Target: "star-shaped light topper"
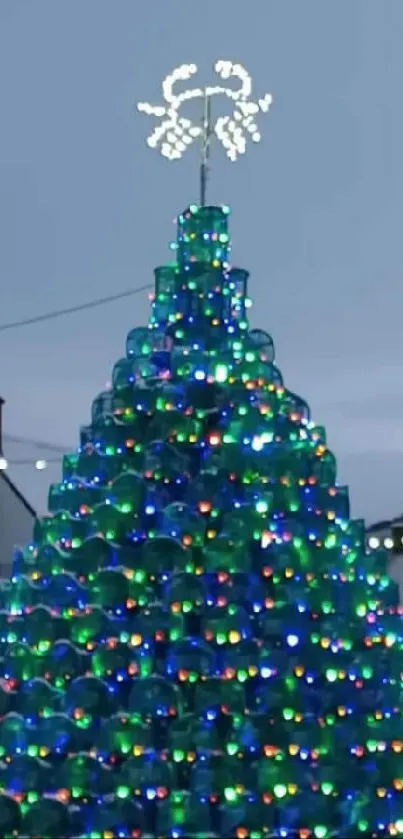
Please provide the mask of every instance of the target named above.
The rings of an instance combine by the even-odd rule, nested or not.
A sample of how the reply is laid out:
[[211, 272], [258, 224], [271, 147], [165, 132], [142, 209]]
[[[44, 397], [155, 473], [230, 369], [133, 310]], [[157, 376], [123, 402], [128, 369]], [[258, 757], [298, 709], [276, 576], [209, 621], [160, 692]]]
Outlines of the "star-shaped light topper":
[[[160, 148], [161, 153], [169, 160], [178, 160], [196, 139], [201, 138], [202, 144], [202, 166], [207, 164], [211, 135], [215, 135], [224, 148], [229, 159], [234, 161], [245, 152], [248, 137], [254, 142], [259, 142], [261, 138], [255, 118], [259, 112], [267, 112], [272, 102], [272, 96], [267, 94], [256, 102], [251, 100], [252, 88], [252, 78], [241, 64], [220, 60], [215, 65], [215, 71], [224, 82], [233, 77], [241, 82], [237, 89], [222, 85], [192, 88], [178, 93], [173, 92], [177, 82], [186, 82], [198, 72], [195, 64], [184, 64], [177, 68], [165, 78], [162, 84], [162, 91], [165, 105], [152, 105], [148, 103], [138, 103], [138, 111], [163, 119], [147, 139], [148, 145], [153, 148]], [[204, 100], [204, 117], [199, 125], [179, 114], [181, 106], [187, 101], [200, 98]], [[211, 99], [218, 95], [224, 95], [233, 102], [233, 110], [231, 116], [219, 116], [213, 124], [211, 117]]]

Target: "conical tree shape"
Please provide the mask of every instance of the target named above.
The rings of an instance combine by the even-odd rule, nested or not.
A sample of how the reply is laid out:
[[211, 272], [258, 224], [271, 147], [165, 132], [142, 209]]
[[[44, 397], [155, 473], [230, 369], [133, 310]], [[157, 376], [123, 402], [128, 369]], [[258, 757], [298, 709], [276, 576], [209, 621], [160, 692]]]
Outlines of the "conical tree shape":
[[0, 837], [232, 837], [256, 839], [263, 837], [393, 836], [403, 832], [402, 631], [396, 608], [396, 586], [386, 577], [384, 554], [365, 554], [363, 524], [349, 520], [348, 489], [336, 485], [336, 463], [326, 444], [325, 431], [311, 422], [307, 403], [287, 390], [274, 360], [273, 340], [264, 332], [247, 328], [247, 272], [229, 267], [228, 209], [192, 207], [179, 217], [175, 264], [156, 269], [156, 288], [149, 328], [136, 328], [128, 335], [126, 356], [114, 366], [112, 389], [94, 400], [91, 424], [81, 430], [80, 453], [64, 458], [62, 483], [50, 487], [49, 515], [37, 523], [33, 542], [21, 557], [2, 618], [2, 669], [0, 739]]

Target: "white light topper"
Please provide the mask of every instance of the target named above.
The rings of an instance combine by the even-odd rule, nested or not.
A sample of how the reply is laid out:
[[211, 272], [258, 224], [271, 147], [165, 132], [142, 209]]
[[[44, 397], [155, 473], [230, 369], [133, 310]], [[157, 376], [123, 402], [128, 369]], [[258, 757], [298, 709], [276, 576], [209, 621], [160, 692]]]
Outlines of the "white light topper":
[[[214, 133], [231, 161], [235, 161], [241, 155], [245, 153], [248, 138], [255, 142], [259, 142], [261, 137], [255, 118], [259, 112], [266, 113], [272, 102], [272, 96], [267, 94], [256, 102], [251, 100], [252, 88], [252, 78], [241, 64], [220, 60], [215, 65], [215, 71], [221, 78], [225, 82], [233, 78], [239, 80], [240, 84], [236, 89], [222, 85], [192, 88], [175, 94], [174, 89], [178, 82], [186, 82], [198, 72], [195, 64], [184, 64], [177, 68], [165, 78], [162, 84], [162, 91], [165, 105], [158, 106], [147, 103], [138, 103], [138, 110], [152, 116], [160, 117], [162, 121], [157, 125], [147, 141], [150, 147], [159, 148], [163, 156], [170, 160], [180, 159], [185, 151], [196, 139], [201, 138], [203, 153], [206, 162], [210, 137]], [[201, 99], [208, 103], [207, 116], [199, 125], [184, 117], [180, 116], [179, 111], [183, 104], [194, 99]], [[213, 96], [224, 95], [233, 102], [233, 110], [231, 115], [218, 117], [213, 124], [210, 118], [210, 104]]]

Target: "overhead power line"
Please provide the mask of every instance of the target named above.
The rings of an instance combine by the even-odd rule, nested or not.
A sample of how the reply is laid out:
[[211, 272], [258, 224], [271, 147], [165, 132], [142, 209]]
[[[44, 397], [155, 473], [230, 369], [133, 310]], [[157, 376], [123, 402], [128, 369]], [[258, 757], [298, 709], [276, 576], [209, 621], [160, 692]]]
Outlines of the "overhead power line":
[[0, 332], [2, 332], [27, 326], [73, 314], [82, 311], [87, 310], [114, 302], [121, 299], [136, 295], [151, 288], [153, 284], [149, 283], [148, 284], [105, 297], [96, 299], [85, 303], [50, 312], [40, 314], [36, 316], [2, 324], [0, 324]]
[[64, 454], [73, 450], [73, 446], [61, 446], [32, 438], [14, 435], [5, 433], [2, 438], [11, 445], [20, 445], [36, 448], [43, 451], [52, 453], [49, 458], [46, 454], [45, 458], [10, 458], [0, 455], [0, 471], [6, 471], [10, 467], [19, 467], [24, 466], [33, 467], [40, 472], [45, 469], [51, 464], [57, 463], [59, 464]]
[[54, 452], [58, 452], [62, 454], [71, 449], [71, 447], [50, 443], [31, 438], [3, 433], [3, 439], [13, 444], [29, 446]]

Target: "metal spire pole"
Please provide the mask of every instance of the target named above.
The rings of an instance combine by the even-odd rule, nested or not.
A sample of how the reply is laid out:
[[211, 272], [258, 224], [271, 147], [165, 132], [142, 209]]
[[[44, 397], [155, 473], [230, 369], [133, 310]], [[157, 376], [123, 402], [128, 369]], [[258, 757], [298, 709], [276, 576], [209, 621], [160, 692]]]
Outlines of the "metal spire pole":
[[201, 206], [206, 206], [206, 196], [208, 175], [209, 163], [210, 143], [212, 131], [211, 118], [211, 98], [206, 89], [204, 91], [204, 107], [202, 127], [202, 142], [201, 155], [200, 178], [200, 202]]

